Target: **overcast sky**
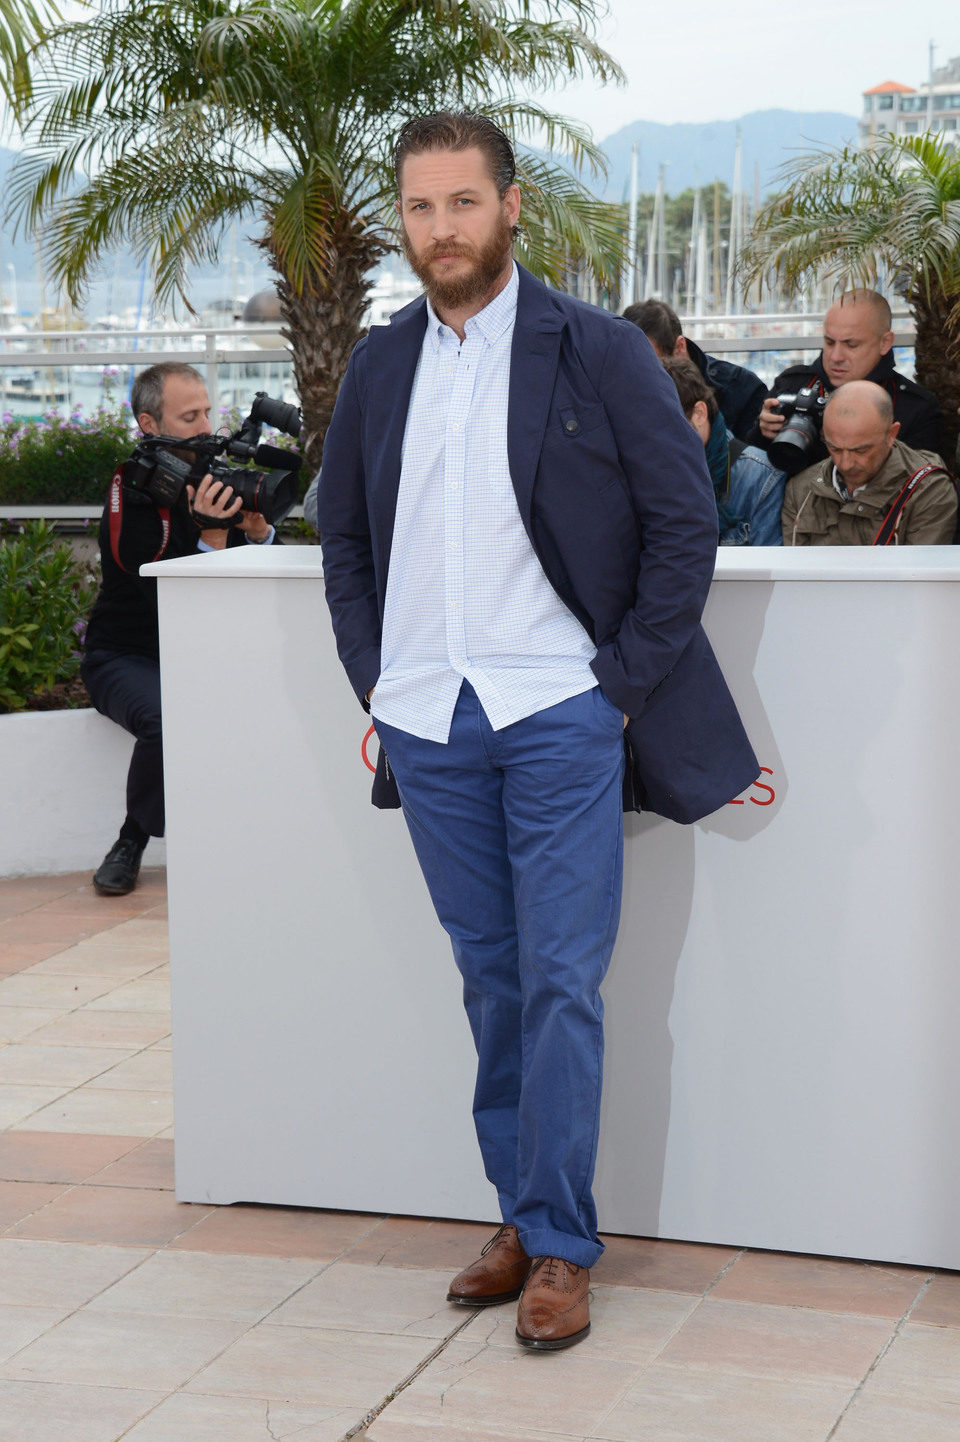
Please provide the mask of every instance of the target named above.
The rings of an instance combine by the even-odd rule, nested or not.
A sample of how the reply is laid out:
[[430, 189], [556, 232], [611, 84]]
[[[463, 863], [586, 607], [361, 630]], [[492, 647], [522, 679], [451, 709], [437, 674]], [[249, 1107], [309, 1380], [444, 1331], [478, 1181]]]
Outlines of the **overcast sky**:
[[[608, 0], [609, 13], [598, 38], [628, 74], [625, 87], [568, 86], [548, 97], [552, 108], [587, 122], [599, 140], [637, 119], [677, 122], [731, 119], [759, 109], [833, 110], [858, 116], [862, 107], [862, 91], [890, 78], [915, 87], [927, 80], [930, 40], [936, 44], [935, 65], [960, 55], [960, 0], [838, 0], [831, 8], [789, 0], [637, 0]], [[60, 2], [69, 15], [81, 13], [76, 5]], [[16, 144], [7, 132], [4, 142]]]
[[930, 40], [934, 41], [936, 66], [960, 54], [960, 2], [952, 0], [840, 0], [830, 7], [791, 0], [686, 0], [609, 0], [609, 17], [601, 29], [601, 42], [626, 71], [628, 83], [622, 88], [569, 87], [554, 96], [554, 108], [588, 122], [599, 140], [637, 119], [673, 122], [731, 119], [758, 109], [830, 110], [859, 115], [863, 91], [890, 78], [916, 88], [928, 78]]

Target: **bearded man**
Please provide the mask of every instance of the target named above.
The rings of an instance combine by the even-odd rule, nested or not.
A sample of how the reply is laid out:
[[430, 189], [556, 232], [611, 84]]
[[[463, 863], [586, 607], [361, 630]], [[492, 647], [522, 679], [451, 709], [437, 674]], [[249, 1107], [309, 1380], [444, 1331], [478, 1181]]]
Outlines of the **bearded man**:
[[404, 246], [427, 294], [369, 333], [354, 350], [325, 443], [318, 502], [326, 591], [339, 653], [358, 698], [372, 713], [381, 747], [374, 803], [401, 805], [439, 919], [451, 937], [479, 1062], [473, 1114], [486, 1172], [497, 1191], [503, 1222], [481, 1256], [450, 1283], [449, 1302], [480, 1307], [519, 1299], [516, 1339], [528, 1349], [558, 1350], [582, 1341], [589, 1329], [589, 1269], [603, 1253], [591, 1189], [598, 1135], [603, 1037], [600, 988], [617, 934], [621, 891], [624, 781], [628, 802], [686, 822], [713, 811], [752, 782], [759, 768], [699, 621], [713, 574], [718, 522], [702, 444], [682, 415], [674, 388], [643, 336], [627, 322], [545, 287], [513, 262], [512, 244], [521, 204], [510, 141], [485, 117], [444, 113], [408, 122], [398, 137], [395, 162]]

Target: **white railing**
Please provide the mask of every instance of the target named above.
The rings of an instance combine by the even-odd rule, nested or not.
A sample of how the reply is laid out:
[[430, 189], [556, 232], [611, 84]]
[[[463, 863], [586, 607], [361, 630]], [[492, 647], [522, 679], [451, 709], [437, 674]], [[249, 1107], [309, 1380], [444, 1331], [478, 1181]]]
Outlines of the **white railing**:
[[[243, 409], [257, 387], [254, 377], [249, 385], [249, 398], [241, 383], [247, 376], [236, 377], [226, 389], [222, 368], [233, 365], [252, 369], [258, 374], [271, 373], [291, 393], [292, 367], [290, 349], [280, 336], [277, 323], [234, 327], [188, 326], [70, 331], [0, 331], [0, 408], [25, 398], [50, 407], [63, 392], [62, 404], [71, 407], [79, 388], [72, 381], [78, 370], [135, 369], [169, 359], [186, 360], [203, 369], [214, 415], [218, 415], [225, 400]], [[35, 372], [35, 391], [18, 387], [10, 377], [10, 371]], [[87, 390], [102, 389], [102, 378], [96, 378]]]
[[[799, 355], [810, 356], [820, 352], [824, 311], [800, 314], [793, 312], [782, 313], [701, 315], [681, 316], [684, 333], [713, 354], [721, 355], [754, 354], [795, 352]], [[915, 322], [907, 309], [897, 309], [892, 314], [895, 347], [912, 348], [915, 340]]]
[[[166, 326], [143, 329], [130, 328], [20, 332], [0, 329], [0, 411], [24, 415], [37, 414], [55, 407], [90, 412], [106, 398], [126, 397], [135, 369], [167, 359], [187, 359], [203, 369], [215, 418], [231, 407], [244, 414], [257, 389], [295, 401], [290, 348], [281, 337], [277, 323], [224, 326]], [[685, 333], [714, 355], [741, 357], [769, 384], [776, 373], [800, 359], [812, 359], [820, 349], [824, 312], [694, 315], [682, 318]], [[894, 312], [895, 346], [910, 349], [914, 342], [914, 322], [906, 310]], [[910, 358], [897, 359], [901, 368], [910, 371]], [[120, 372], [129, 371], [121, 384]]]
[[[163, 359], [182, 358], [188, 352], [205, 371], [212, 402], [219, 407], [221, 366], [233, 364], [290, 366], [290, 347], [281, 339], [277, 323], [235, 326], [194, 326], [72, 331], [22, 332], [0, 331], [0, 387], [7, 368], [137, 367]], [[709, 340], [708, 350], [719, 355], [791, 351], [818, 352], [824, 312], [782, 313], [693, 315], [682, 317], [685, 333], [697, 341]], [[895, 345], [911, 347], [914, 339], [914, 323], [908, 311], [894, 311]]]

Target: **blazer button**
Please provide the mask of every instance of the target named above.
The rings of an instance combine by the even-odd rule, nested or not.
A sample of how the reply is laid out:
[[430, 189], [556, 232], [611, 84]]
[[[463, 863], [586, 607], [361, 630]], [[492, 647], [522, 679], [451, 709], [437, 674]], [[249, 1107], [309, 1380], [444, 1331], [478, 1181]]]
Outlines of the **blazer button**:
[[574, 418], [571, 418], [566, 421], [565, 426], [566, 431], [571, 434], [576, 433], [579, 429], [579, 424], [578, 420]]

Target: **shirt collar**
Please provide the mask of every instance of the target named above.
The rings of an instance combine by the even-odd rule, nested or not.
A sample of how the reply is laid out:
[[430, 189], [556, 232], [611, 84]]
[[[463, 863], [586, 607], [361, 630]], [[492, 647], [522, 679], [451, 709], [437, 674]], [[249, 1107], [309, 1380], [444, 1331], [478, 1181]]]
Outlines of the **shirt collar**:
[[848, 491], [847, 487], [840, 477], [835, 464], [832, 469], [832, 484], [839, 497], [844, 501], [853, 499], [864, 489], [867, 483], [858, 487], [852, 492]]
[[832, 487], [841, 500], [849, 500], [850, 496], [844, 484], [841, 480], [837, 469], [834, 464], [831, 469], [831, 477]]
[[[489, 344], [494, 344], [515, 321], [519, 284], [519, 272], [514, 261], [509, 280], [502, 290], [479, 312], [468, 319], [465, 325], [465, 333], [476, 327]], [[427, 334], [430, 338], [434, 349], [439, 348], [441, 333], [448, 327], [439, 319], [428, 297], [426, 301], [428, 319]]]

